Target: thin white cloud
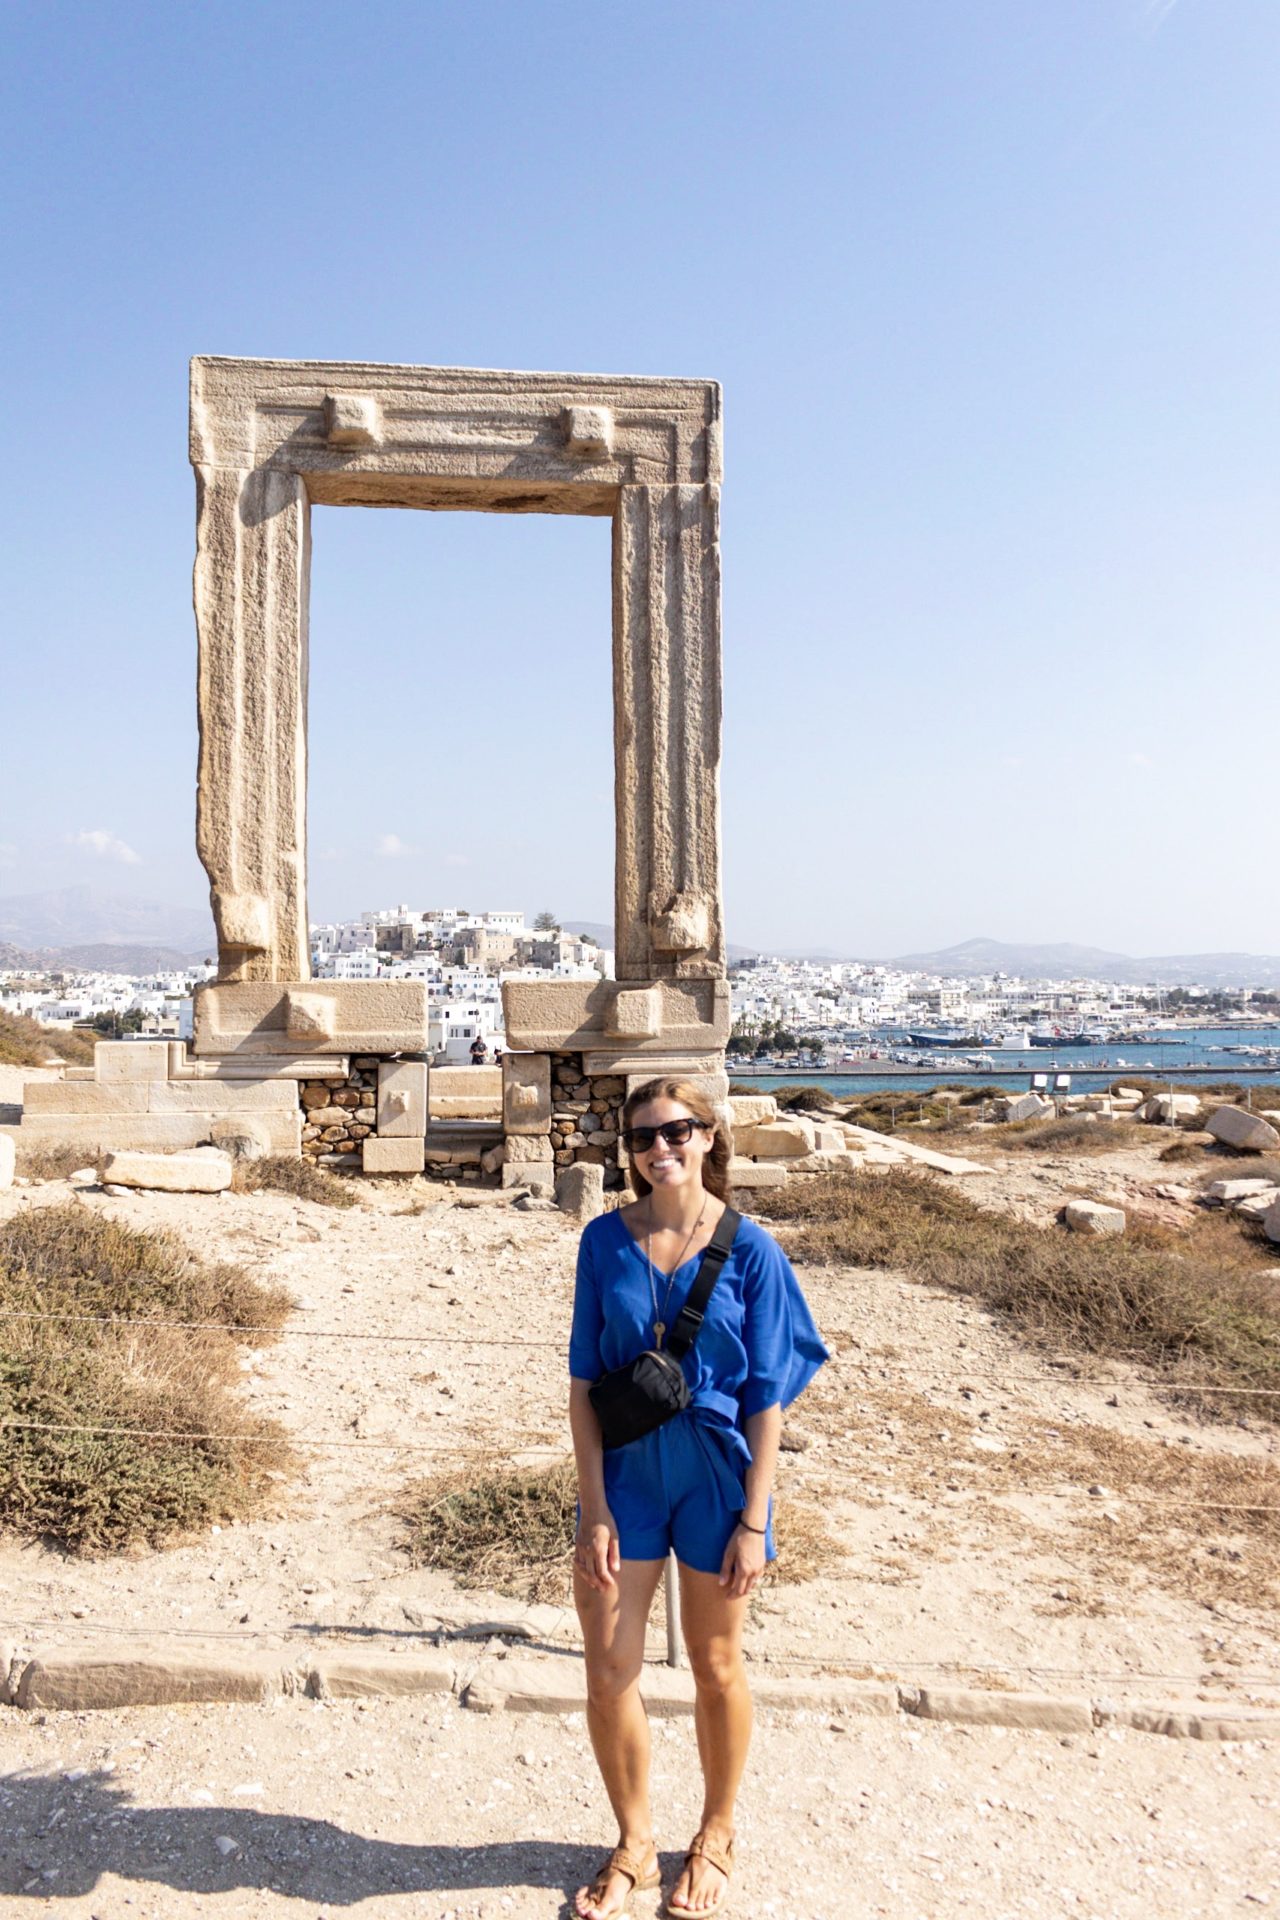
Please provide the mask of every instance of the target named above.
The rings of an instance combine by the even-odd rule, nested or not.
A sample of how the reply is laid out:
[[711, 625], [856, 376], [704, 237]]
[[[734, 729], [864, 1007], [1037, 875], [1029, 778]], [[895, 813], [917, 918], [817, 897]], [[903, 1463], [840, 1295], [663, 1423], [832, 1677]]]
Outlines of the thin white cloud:
[[444, 856], [444, 865], [452, 867], [468, 867], [471, 863], [469, 856], [459, 853], [451, 853]]
[[81, 830], [73, 838], [73, 844], [85, 848], [101, 858], [128, 865], [142, 864], [141, 856], [117, 835], [103, 829]]
[[1137, 768], [1149, 768], [1156, 764], [1151, 756], [1141, 751], [1133, 750], [1127, 756], [1129, 764]]
[[5, 842], [0, 842], [0, 868], [8, 868], [16, 865], [18, 858], [18, 849], [13, 843]]
[[416, 850], [394, 833], [387, 833], [378, 837], [375, 846], [375, 851], [380, 858], [395, 858], [411, 854]]

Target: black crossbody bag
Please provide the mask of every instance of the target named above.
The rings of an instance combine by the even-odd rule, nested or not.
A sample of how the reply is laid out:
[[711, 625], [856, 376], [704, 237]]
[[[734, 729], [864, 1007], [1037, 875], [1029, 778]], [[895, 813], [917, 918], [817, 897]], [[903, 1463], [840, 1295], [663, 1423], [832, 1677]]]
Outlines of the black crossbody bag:
[[692, 1347], [701, 1328], [709, 1301], [731, 1250], [741, 1215], [727, 1205], [702, 1258], [686, 1301], [675, 1321], [665, 1348], [646, 1350], [625, 1366], [606, 1372], [589, 1387], [589, 1398], [597, 1416], [605, 1450], [623, 1446], [664, 1424], [690, 1404], [690, 1392], [681, 1361]]

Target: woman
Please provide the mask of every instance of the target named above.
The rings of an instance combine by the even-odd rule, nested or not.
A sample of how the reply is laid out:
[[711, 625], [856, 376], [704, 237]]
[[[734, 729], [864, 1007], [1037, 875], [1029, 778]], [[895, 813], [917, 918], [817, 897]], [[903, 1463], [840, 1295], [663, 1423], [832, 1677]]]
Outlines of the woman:
[[637, 1201], [590, 1223], [581, 1238], [570, 1351], [570, 1418], [578, 1470], [579, 1515], [574, 1562], [575, 1599], [584, 1634], [590, 1735], [620, 1831], [619, 1846], [575, 1900], [583, 1920], [607, 1920], [623, 1911], [633, 1888], [660, 1884], [648, 1797], [649, 1729], [639, 1690], [648, 1615], [669, 1549], [678, 1559], [684, 1637], [696, 1688], [695, 1721], [704, 1785], [702, 1820], [668, 1902], [668, 1913], [703, 1920], [723, 1907], [732, 1863], [735, 1803], [751, 1733], [752, 1709], [740, 1647], [748, 1599], [774, 1553], [770, 1504], [784, 1407], [802, 1390], [827, 1356], [788, 1262], [775, 1241], [754, 1222], [741, 1220], [696, 1341], [681, 1362], [690, 1390], [690, 1406], [644, 1437], [605, 1452], [588, 1392], [593, 1380], [661, 1343], [674, 1323], [727, 1203], [729, 1144], [701, 1090], [678, 1079], [661, 1078], [637, 1088], [624, 1107], [621, 1125]]

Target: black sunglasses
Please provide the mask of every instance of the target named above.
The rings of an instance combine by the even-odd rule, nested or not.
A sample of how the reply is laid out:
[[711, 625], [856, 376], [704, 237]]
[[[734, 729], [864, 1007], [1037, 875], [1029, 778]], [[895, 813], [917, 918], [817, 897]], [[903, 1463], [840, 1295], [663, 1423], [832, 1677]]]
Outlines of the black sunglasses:
[[659, 1138], [667, 1145], [676, 1146], [687, 1144], [695, 1128], [706, 1131], [710, 1130], [710, 1123], [690, 1118], [679, 1118], [656, 1127], [634, 1127], [623, 1132], [622, 1139], [627, 1151], [633, 1153], [645, 1153], [651, 1150]]

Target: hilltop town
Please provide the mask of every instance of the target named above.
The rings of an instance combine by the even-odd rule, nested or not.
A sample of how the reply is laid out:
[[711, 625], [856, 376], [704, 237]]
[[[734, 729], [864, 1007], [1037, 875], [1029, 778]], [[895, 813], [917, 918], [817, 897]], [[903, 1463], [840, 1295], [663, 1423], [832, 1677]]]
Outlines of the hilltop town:
[[[738, 1058], [789, 1057], [832, 1069], [863, 1063], [854, 1049], [871, 1033], [894, 1033], [940, 1044], [970, 1036], [1014, 1048], [1029, 1045], [1040, 1027], [1050, 1037], [1100, 1041], [1148, 1029], [1155, 1021], [1230, 1024], [1277, 1018], [1277, 998], [1265, 989], [1224, 989], [1201, 982], [1166, 991], [1087, 977], [1042, 978], [1005, 974], [954, 976], [887, 963], [789, 958], [760, 953], [735, 958], [729, 969], [734, 1024], [729, 1051]], [[337, 981], [416, 980], [427, 984], [432, 1055], [442, 1063], [463, 1063], [478, 1037], [491, 1058], [506, 1049], [500, 988], [505, 980], [545, 977], [568, 980], [613, 979], [614, 951], [589, 931], [562, 926], [549, 910], [528, 921], [524, 911], [410, 906], [402, 902], [310, 927], [312, 977]], [[25, 1014], [53, 1030], [92, 1026], [101, 1034], [191, 1038], [194, 988], [217, 977], [213, 961], [193, 961], [186, 966], [133, 972], [52, 966], [0, 968], [0, 1011]]]

